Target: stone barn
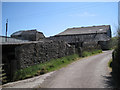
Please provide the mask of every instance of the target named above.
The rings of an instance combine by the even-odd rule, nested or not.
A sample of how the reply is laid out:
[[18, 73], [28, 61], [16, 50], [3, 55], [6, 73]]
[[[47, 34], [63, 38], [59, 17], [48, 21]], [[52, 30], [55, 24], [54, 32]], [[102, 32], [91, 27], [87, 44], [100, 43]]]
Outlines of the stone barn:
[[29, 42], [27, 40], [23, 41], [25, 40], [21, 40], [9, 37], [1, 36], [0, 37], [1, 42], [0, 40], [0, 46], [2, 50], [2, 59], [0, 65], [2, 62], [3, 67], [2, 65], [3, 72], [1, 73], [5, 73], [7, 77], [7, 79], [8, 83], [11, 78], [13, 74], [13, 72], [17, 69], [15, 68], [19, 65], [15, 62], [17, 62], [16, 59], [15, 52], [15, 48], [18, 47], [23, 44]]
[[30, 30], [22, 31], [18, 31], [12, 34], [11, 37], [14, 38], [24, 40], [34, 41], [38, 41], [45, 38], [45, 37], [42, 32], [40, 32], [35, 29], [36, 30]]
[[[46, 39], [42, 39], [38, 41], [34, 41], [22, 40], [9, 37], [0, 36], [0, 46], [2, 49], [2, 66], [3, 64], [2, 69], [5, 71], [3, 72], [2, 73], [5, 73], [7, 78], [6, 77], [7, 82], [14, 81], [13, 76], [14, 78], [14, 73], [18, 70], [31, 66], [49, 61], [53, 59], [61, 58], [62, 57], [75, 54], [75, 47], [74, 47], [63, 41], [55, 41]], [[1, 66], [1, 62], [0, 64]], [[1, 72], [0, 74], [1, 75]]]
[[56, 40], [61, 40], [65, 41], [70, 44], [73, 45], [75, 45], [77, 47], [87, 47], [91, 46], [100, 45], [102, 49], [108, 49], [108, 46], [107, 46], [110, 40], [111, 36], [111, 29], [110, 25], [103, 25], [101, 26], [97, 26], [81, 27], [73, 28], [69, 28], [66, 30], [54, 36], [49, 37], [49, 39]]

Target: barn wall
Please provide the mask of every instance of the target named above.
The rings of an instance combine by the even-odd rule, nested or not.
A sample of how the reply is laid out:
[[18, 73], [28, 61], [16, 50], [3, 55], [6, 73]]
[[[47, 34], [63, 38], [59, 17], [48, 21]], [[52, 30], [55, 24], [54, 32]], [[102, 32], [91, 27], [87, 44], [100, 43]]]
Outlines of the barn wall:
[[[101, 45], [101, 49], [108, 49], [108, 41], [101, 41], [104, 40], [107, 38], [104, 39], [103, 36], [104, 35], [105, 35], [105, 33], [99, 33], [101, 34], [95, 33], [93, 34], [88, 34], [74, 35], [65, 35], [61, 36], [63, 35], [59, 36], [54, 36], [49, 38], [49, 39], [57, 41], [57, 40], [60, 41], [65, 41], [70, 44], [71, 44], [75, 43], [74, 44], [78, 46], [76, 47], [89, 48], [87, 49], [92, 48], [94, 47], [95, 48], [100, 48]], [[98, 35], [100, 36], [98, 38], [97, 34]], [[106, 36], [107, 34], [106, 32]], [[97, 36], [97, 39], [96, 37]], [[80, 45], [77, 45], [78, 44]]]
[[61, 36], [63, 35], [59, 36], [54, 36], [49, 38], [49, 39], [56, 40], [63, 40], [67, 42], [67, 43], [71, 43], [82, 42], [87, 42], [85, 41], [89, 42], [88, 41], [90, 42], [94, 40], [95, 41], [99, 41], [95, 38], [97, 34], [83, 34], [81, 35], [65, 35]]
[[107, 35], [111, 38], [112, 37], [111, 34], [111, 30], [107, 30]]
[[41, 32], [37, 32], [36, 35], [36, 41], [38, 41], [45, 38], [44, 34]]
[[110, 41], [99, 41], [98, 43], [101, 47], [102, 50], [108, 50], [112, 47], [110, 47], [110, 42], [112, 41], [108, 40]]
[[3, 67], [1, 68], [5, 71], [3, 72], [6, 73], [7, 78], [5, 79], [9, 82], [10, 81], [13, 75], [13, 74], [17, 69], [17, 60], [15, 58], [15, 48], [18, 46], [14, 45], [2, 45], [2, 61]]
[[93, 41], [91, 42], [84, 42], [82, 46], [83, 51], [88, 51], [96, 49], [101, 49], [101, 46], [97, 43], [99, 42]]

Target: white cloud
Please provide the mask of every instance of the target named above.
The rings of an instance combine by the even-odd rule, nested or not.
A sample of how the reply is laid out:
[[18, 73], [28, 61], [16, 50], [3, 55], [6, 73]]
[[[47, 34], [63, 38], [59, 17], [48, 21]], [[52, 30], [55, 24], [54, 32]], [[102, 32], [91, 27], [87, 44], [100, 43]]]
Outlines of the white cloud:
[[93, 17], [97, 15], [92, 13], [86, 12], [82, 12], [84, 13], [80, 13], [69, 15], [71, 16], [75, 16], [88, 17]]

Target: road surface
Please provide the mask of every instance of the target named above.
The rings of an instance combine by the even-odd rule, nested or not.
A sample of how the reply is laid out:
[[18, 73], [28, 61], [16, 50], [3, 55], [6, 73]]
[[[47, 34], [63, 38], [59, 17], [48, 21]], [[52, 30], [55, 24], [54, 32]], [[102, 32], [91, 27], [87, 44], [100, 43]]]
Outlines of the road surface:
[[108, 83], [108, 79], [110, 75], [109, 74], [108, 62], [112, 57], [112, 51], [103, 51], [105, 52], [94, 56], [89, 56], [91, 57], [84, 58], [73, 63], [64, 68], [61, 69], [57, 71], [47, 78], [40, 86], [42, 88], [104, 88], [113, 87], [107, 84], [110, 84]]

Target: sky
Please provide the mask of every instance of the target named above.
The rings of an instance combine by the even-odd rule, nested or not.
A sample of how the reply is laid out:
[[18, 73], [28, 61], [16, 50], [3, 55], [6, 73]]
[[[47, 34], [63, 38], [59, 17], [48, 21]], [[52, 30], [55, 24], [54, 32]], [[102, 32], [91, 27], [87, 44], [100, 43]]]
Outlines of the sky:
[[103, 25], [111, 25], [112, 32], [112, 36], [116, 36], [115, 35], [117, 29], [118, 21], [118, 2], [2, 2], [2, 35], [5, 35], [5, 27], [6, 19], [8, 19], [8, 36], [9, 36], [13, 33], [20, 30], [27, 30], [36, 29], [41, 32], [47, 37], [55, 35], [67, 29], [67, 28], [80, 27]]

